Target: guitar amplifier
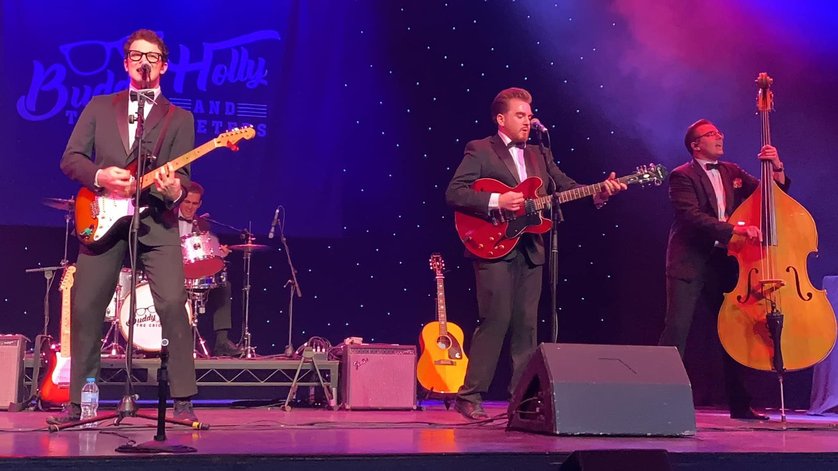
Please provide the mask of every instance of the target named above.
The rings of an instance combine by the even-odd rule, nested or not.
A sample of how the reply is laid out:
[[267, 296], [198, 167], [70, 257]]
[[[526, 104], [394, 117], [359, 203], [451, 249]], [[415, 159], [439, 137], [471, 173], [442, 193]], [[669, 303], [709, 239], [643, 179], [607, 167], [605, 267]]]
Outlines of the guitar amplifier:
[[386, 344], [363, 344], [361, 345], [346, 345], [343, 358], [342, 372], [340, 376], [343, 407], [348, 410], [353, 409], [416, 409], [416, 347]]
[[24, 357], [27, 340], [23, 335], [0, 335], [0, 375], [3, 379], [0, 383], [0, 410], [8, 410], [10, 404], [22, 401], [24, 390]]

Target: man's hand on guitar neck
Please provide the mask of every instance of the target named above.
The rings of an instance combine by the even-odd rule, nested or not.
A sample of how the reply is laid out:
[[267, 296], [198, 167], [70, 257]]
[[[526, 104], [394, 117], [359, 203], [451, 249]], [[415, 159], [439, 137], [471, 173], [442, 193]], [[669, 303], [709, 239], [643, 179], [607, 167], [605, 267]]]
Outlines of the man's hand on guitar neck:
[[128, 170], [114, 166], [110, 166], [97, 172], [95, 184], [103, 188], [109, 193], [127, 197], [133, 194], [136, 181]]
[[163, 166], [154, 170], [155, 174], [155, 184], [157, 189], [170, 201], [176, 201], [182, 196], [182, 188], [180, 179], [176, 176], [171, 163], [168, 163]]

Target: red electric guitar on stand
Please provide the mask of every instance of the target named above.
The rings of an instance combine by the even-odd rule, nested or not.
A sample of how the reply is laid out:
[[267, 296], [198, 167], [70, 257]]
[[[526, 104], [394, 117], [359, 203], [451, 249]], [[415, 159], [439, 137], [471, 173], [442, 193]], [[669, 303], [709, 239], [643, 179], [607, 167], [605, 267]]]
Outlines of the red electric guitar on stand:
[[74, 275], [76, 268], [73, 264], [65, 267], [59, 288], [62, 294], [60, 336], [60, 347], [53, 346], [48, 356], [48, 370], [40, 387], [40, 401], [52, 404], [63, 404], [70, 400], [69, 386], [70, 382], [71, 352], [71, 289], [74, 283]]

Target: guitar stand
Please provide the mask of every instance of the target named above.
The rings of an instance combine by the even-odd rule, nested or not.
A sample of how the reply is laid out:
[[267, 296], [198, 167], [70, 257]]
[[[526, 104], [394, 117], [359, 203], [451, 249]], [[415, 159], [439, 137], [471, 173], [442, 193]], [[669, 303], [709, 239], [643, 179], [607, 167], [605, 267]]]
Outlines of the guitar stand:
[[442, 401], [444, 405], [446, 410], [450, 410], [452, 404], [456, 399], [456, 393], [444, 393], [436, 392], [432, 390], [425, 390], [425, 391], [420, 398], [420, 408], [424, 410], [423, 402], [429, 400], [438, 400]]
[[332, 410], [337, 410], [336, 398], [334, 398], [330, 389], [326, 384], [321, 374], [315, 358], [313, 347], [306, 346], [303, 352], [298, 365], [288, 394], [282, 409], [289, 413], [292, 409], [290, 403], [295, 396], [297, 391], [299, 378], [303, 364], [310, 363], [316, 374], [320, 385], [324, 393], [325, 398]]

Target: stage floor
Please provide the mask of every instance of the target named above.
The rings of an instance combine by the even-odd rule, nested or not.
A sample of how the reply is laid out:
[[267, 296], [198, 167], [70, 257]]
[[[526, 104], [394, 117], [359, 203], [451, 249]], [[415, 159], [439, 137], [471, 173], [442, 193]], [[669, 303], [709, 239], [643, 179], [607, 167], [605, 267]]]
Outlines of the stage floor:
[[798, 412], [789, 414], [787, 423], [781, 424], [775, 412], [767, 423], [732, 420], [723, 411], [703, 410], [697, 413], [697, 433], [694, 437], [676, 438], [581, 437], [541, 435], [517, 431], [505, 431], [506, 403], [488, 403], [487, 411], [497, 419], [481, 424], [470, 423], [438, 401], [427, 401], [423, 411], [352, 411], [305, 408], [296, 408], [289, 411], [270, 407], [242, 409], [227, 407], [196, 407], [200, 420], [211, 425], [211, 430], [197, 431], [179, 426], [167, 425], [167, 445], [186, 445], [197, 449], [196, 453], [176, 456], [139, 456], [115, 452], [115, 448], [130, 442], [142, 443], [153, 440], [156, 423], [140, 418], [127, 418], [119, 427], [105, 422], [95, 429], [48, 432], [44, 421], [49, 412], [0, 412], [0, 466], [27, 470], [53, 468], [63, 462], [75, 466], [81, 461], [104, 460], [138, 469], [153, 460], [166, 467], [192, 468], [191, 464], [205, 466], [207, 462], [259, 468], [283, 463], [297, 463], [296, 469], [318, 469], [318, 463], [333, 469], [336, 463], [370, 462], [366, 469], [388, 469], [396, 463], [403, 469], [417, 469], [423, 460], [460, 462], [460, 467], [470, 470], [470, 465], [500, 469], [555, 469], [573, 450], [628, 449], [666, 449], [675, 469], [707, 469], [699, 463], [705, 463], [715, 469], [728, 469], [718, 463], [749, 469], [748, 463], [772, 463], [766, 469], [838, 469], [838, 416], [814, 417]]

